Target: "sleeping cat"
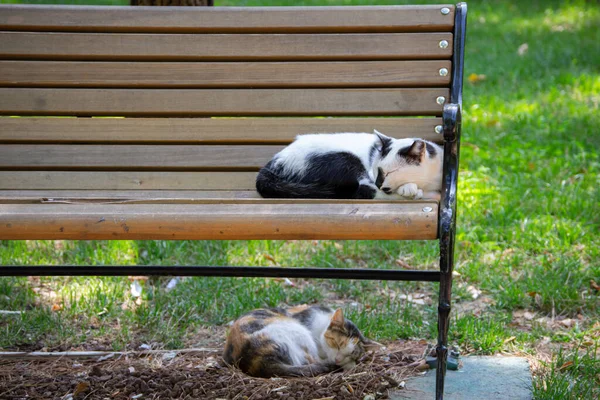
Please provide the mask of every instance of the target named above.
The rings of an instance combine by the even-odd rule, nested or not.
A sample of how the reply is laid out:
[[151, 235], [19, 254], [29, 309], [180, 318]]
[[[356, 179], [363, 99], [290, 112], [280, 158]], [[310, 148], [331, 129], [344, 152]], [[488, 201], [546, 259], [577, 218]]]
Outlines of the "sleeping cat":
[[354, 324], [345, 318], [341, 309], [334, 311], [324, 306], [315, 306], [309, 307], [304, 305], [287, 309], [277, 308], [255, 310], [244, 315], [235, 321], [229, 331], [223, 357], [228, 364], [237, 366], [244, 372], [250, 375], [259, 377], [288, 376], [314, 376], [341, 368], [349, 369], [355, 366], [358, 359], [367, 351], [380, 345], [365, 338]]
[[425, 197], [438, 199], [441, 185], [443, 149], [434, 143], [419, 139], [393, 139], [374, 130], [374, 134], [364, 133], [340, 133], [299, 135], [294, 142], [275, 155], [273, 159], [259, 171], [256, 182], [257, 191], [265, 198], [284, 198], [387, 199], [420, 198]]

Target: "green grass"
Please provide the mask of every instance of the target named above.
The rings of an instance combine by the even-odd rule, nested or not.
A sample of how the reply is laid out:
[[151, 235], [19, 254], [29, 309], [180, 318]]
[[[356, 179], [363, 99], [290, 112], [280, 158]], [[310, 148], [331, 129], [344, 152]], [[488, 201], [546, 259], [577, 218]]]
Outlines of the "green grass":
[[[542, 365], [534, 383], [535, 399], [584, 399], [598, 397], [598, 345], [600, 330], [592, 324], [600, 318], [600, 294], [590, 287], [590, 280], [600, 281], [600, 142], [598, 131], [600, 124], [600, 8], [594, 1], [470, 1], [465, 76], [485, 74], [485, 80], [465, 83], [458, 222], [454, 300], [459, 308], [472, 302], [469, 285], [481, 290], [488, 305], [480, 314], [454, 313], [450, 331], [451, 342], [467, 352], [482, 354], [514, 352], [542, 359], [537, 344], [548, 339], [544, 351], [550, 352], [552, 361]], [[129, 293], [129, 281], [124, 278], [42, 278], [38, 281], [21, 278], [1, 278], [0, 283], [0, 309], [25, 311], [22, 315], [0, 315], [0, 348], [34, 347], [69, 348], [98, 340], [118, 349], [149, 341], [168, 348], [186, 346], [200, 327], [225, 324], [245, 310], [257, 307], [304, 303], [344, 304], [350, 317], [371, 337], [377, 340], [397, 338], [436, 338], [435, 292], [437, 285], [426, 283], [376, 283], [352, 281], [296, 281], [297, 288], [273, 280], [204, 278], [186, 279], [170, 292], [165, 291], [166, 279], [145, 281], [142, 299], [138, 305]], [[0, 243], [0, 264], [159, 264], [268, 265], [397, 268], [396, 258], [422, 270], [436, 267], [438, 244], [358, 241], [280, 242], [269, 241], [215, 242], [116, 241], [91, 242], [12, 241]], [[373, 1], [216, 1], [217, 5], [368, 5]], [[419, 293], [434, 306], [415, 304], [404, 298]], [[514, 316], [524, 308], [536, 316], [527, 322]], [[576, 320], [574, 325], [548, 324], [553, 317]], [[86, 1], [30, 1], [34, 3], [91, 4]], [[415, 3], [415, 1], [377, 1], [381, 4]], [[520, 56], [517, 49], [526, 43], [529, 49]], [[103, 4], [123, 4], [127, 1], [97, 1]]]

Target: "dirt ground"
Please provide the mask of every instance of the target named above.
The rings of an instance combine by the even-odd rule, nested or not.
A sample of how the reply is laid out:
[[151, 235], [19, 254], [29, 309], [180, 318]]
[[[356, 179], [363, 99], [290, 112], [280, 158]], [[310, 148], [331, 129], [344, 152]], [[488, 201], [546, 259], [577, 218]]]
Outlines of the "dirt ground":
[[0, 359], [0, 399], [60, 399], [64, 400], [91, 399], [224, 399], [239, 400], [278, 399], [285, 400], [384, 399], [388, 398], [388, 390], [402, 388], [404, 379], [421, 372], [415, 365], [419, 364], [426, 347], [424, 343], [397, 341], [374, 353], [366, 355], [352, 371], [332, 373], [314, 378], [274, 378], [270, 379], [252, 378], [231, 367], [224, 365], [217, 351], [209, 351], [180, 353], [166, 352], [151, 354], [115, 354], [106, 359], [57, 358], [45, 360]]

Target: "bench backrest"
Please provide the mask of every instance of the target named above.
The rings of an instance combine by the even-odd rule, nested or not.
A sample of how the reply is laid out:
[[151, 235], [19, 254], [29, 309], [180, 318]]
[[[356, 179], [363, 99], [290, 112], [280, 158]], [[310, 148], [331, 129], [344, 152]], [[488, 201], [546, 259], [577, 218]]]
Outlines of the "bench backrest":
[[0, 6], [0, 115], [21, 118], [0, 118], [0, 190], [205, 190], [207, 196], [254, 196], [255, 172], [299, 133], [379, 130], [394, 137], [421, 137], [441, 142], [439, 133], [443, 103], [448, 100], [452, 68], [454, 9], [452, 5], [429, 6], [281, 8], [172, 8]]

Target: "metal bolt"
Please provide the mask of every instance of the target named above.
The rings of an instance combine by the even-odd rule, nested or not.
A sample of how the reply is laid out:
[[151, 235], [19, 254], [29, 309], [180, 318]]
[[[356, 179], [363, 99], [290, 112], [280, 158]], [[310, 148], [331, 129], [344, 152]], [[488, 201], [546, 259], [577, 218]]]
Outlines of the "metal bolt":
[[439, 71], [439, 75], [442, 76], [447, 76], [448, 74], [448, 69], [446, 68], [441, 68]]
[[449, 44], [447, 40], [441, 40], [439, 43], [439, 47], [444, 49], [448, 47]]
[[436, 98], [436, 100], [437, 104], [442, 105], [444, 104], [446, 100], [444, 96], [440, 96]]
[[446, 7], [445, 7], [440, 10], [441, 12], [441, 14], [446, 15], [448, 15], [450, 13], [450, 9]]
[[421, 210], [424, 212], [428, 213], [432, 211], [434, 209], [431, 207], [427, 207], [429, 206], [425, 207]]
[[437, 134], [441, 134], [443, 132], [443, 128], [442, 125], [436, 125], [434, 129]]

